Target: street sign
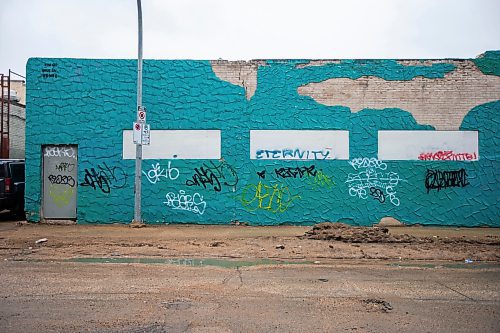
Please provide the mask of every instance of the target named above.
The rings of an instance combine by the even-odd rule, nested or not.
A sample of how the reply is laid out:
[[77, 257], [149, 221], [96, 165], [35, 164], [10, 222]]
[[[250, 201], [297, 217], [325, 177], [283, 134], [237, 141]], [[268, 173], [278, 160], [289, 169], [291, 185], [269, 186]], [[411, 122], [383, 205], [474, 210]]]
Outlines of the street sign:
[[146, 108], [142, 106], [140, 106], [138, 107], [137, 116], [137, 121], [145, 123], [146, 121]]
[[150, 145], [150, 125], [148, 124], [143, 124], [142, 129], [142, 144], [145, 145]]
[[150, 145], [150, 125], [148, 124], [143, 123], [139, 122], [134, 122], [133, 127], [133, 140], [134, 144]]
[[142, 124], [137, 122], [134, 122], [133, 125], [133, 140], [134, 144], [141, 144], [142, 140]]

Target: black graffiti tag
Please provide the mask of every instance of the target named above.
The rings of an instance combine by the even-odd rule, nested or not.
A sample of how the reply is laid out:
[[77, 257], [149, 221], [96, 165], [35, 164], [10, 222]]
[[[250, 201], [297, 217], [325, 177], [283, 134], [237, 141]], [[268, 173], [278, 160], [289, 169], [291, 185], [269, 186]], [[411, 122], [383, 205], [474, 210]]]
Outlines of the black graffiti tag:
[[316, 166], [312, 165], [308, 167], [304, 166], [305, 167], [285, 167], [277, 169], [275, 169], [276, 176], [279, 178], [296, 178], [311, 177], [315, 177], [317, 173], [317, 170], [315, 170], [315, 167]]
[[383, 191], [377, 188], [373, 187], [371, 187], [370, 190], [370, 195], [374, 197], [374, 199], [378, 200], [380, 203], [384, 203], [386, 199]]
[[75, 183], [75, 179], [71, 176], [65, 175], [50, 175], [49, 174], [48, 179], [52, 184], [56, 184], [67, 185], [71, 187], [74, 187], [76, 182]]
[[238, 176], [235, 169], [226, 162], [222, 161], [217, 165], [212, 161], [208, 164], [204, 163], [202, 167], [194, 169], [195, 173], [191, 179], [186, 180], [186, 186], [202, 186], [206, 189], [208, 185], [213, 187], [214, 191], [219, 192], [221, 191], [223, 185], [234, 187], [238, 184]]
[[65, 171], [70, 172], [74, 170], [75, 164], [73, 163], [62, 162], [58, 164], [55, 167], [56, 170], [61, 172]]
[[203, 186], [206, 190], [207, 185], [211, 185], [216, 192], [221, 192], [221, 186], [220, 182], [218, 178], [211, 170], [204, 167], [194, 169], [195, 173], [191, 179], [186, 180], [186, 186]]
[[110, 193], [110, 186], [106, 176], [102, 175], [100, 172], [98, 172], [93, 168], [89, 169], [85, 169], [85, 172], [84, 181], [79, 185], [84, 186], [89, 186], [93, 188], [94, 190], [98, 188], [104, 193]]
[[209, 162], [210, 165], [204, 164], [205, 168], [209, 169], [220, 179], [224, 179], [223, 184], [227, 186], [234, 187], [238, 184], [239, 179], [236, 170], [229, 164], [223, 160], [217, 165], [212, 161]]
[[439, 191], [442, 189], [452, 187], [464, 187], [470, 184], [467, 178], [468, 176], [466, 170], [462, 168], [463, 169], [453, 171], [449, 171], [433, 170], [428, 169], [426, 174], [425, 185], [428, 194], [433, 188]]
[[95, 168], [85, 169], [85, 173], [84, 180], [79, 186], [91, 186], [94, 190], [98, 188], [104, 193], [110, 193], [111, 188], [123, 188], [126, 184], [127, 177], [125, 173], [122, 168], [116, 167], [110, 167], [105, 163], [102, 165], [98, 165], [96, 170]]

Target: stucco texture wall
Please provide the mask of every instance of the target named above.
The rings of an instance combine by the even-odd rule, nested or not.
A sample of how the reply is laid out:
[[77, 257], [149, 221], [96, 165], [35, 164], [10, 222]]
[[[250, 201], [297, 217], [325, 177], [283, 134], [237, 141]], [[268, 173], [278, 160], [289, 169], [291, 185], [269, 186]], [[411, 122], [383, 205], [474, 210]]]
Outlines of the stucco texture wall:
[[[173, 61], [149, 60], [144, 61], [143, 101], [152, 130], [221, 130], [221, 159], [147, 159], [143, 161], [143, 219], [148, 223], [195, 223], [228, 224], [236, 220], [254, 225], [309, 224], [325, 221], [341, 221], [357, 225], [371, 225], [388, 216], [409, 224], [477, 226], [481, 225], [500, 226], [499, 185], [499, 123], [500, 101], [499, 52], [488, 52], [478, 59], [464, 60], [277, 60], [242, 62], [177, 60]], [[123, 159], [123, 131], [131, 130], [136, 116], [136, 60], [43, 59], [34, 57], [27, 64], [26, 188], [26, 216], [32, 221], [40, 221], [42, 172], [41, 168], [42, 144], [78, 144], [77, 219], [78, 223], [96, 223], [129, 222], [133, 219], [134, 199], [134, 159]], [[449, 153], [465, 154], [448, 160], [431, 149], [424, 158], [409, 160], [379, 160], [378, 135], [381, 130], [416, 131], [478, 131], [478, 151]], [[348, 160], [317, 155], [306, 159], [289, 147], [297, 159], [286, 159], [287, 152], [250, 154], [250, 130], [331, 130], [348, 131]]]

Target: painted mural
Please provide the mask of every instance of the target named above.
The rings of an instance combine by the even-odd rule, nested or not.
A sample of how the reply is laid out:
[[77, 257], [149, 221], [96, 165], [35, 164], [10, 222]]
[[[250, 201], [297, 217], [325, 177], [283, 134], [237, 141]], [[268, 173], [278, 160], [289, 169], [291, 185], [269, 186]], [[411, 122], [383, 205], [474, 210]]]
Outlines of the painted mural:
[[[393, 217], [407, 224], [478, 226], [500, 226], [500, 147], [500, 51], [492, 51], [476, 59], [414, 60], [279, 60], [242, 62], [170, 60], [144, 61], [143, 99], [151, 129], [151, 146], [145, 148], [145, 158], [142, 165], [143, 218], [146, 223], [190, 223], [226, 224], [241, 220], [252, 225], [311, 224], [324, 221], [339, 221], [357, 225], [371, 225], [386, 217]], [[128, 223], [133, 219], [134, 199], [134, 165], [131, 131], [136, 115], [136, 60], [34, 59], [28, 61], [26, 144], [26, 207], [28, 221], [44, 219], [43, 204], [42, 180], [42, 162], [45, 146], [77, 145], [77, 174], [72, 191], [56, 193], [57, 207], [70, 201], [64, 196], [76, 196], [78, 223]], [[61, 154], [61, 150], [52, 149], [49, 154]], [[58, 177], [57, 182], [69, 182]], [[61, 169], [71, 166], [58, 164]]]

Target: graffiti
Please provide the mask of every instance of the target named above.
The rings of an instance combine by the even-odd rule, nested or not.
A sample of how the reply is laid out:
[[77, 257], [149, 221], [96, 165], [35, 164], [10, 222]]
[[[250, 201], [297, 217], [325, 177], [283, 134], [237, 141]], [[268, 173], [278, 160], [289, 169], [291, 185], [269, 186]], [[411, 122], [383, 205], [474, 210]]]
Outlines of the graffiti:
[[171, 163], [169, 160], [167, 168], [161, 167], [159, 163], [153, 164], [151, 164], [151, 168], [148, 172], [142, 171], [143, 174], [147, 177], [148, 181], [152, 184], [156, 184], [162, 177], [166, 180], [176, 180], [179, 176], [180, 172], [177, 168], [173, 168], [171, 167]]
[[[328, 158], [332, 152], [332, 148], [326, 148], [323, 150], [303, 150], [296, 148], [298, 149], [265, 150], [261, 149], [256, 151], [256, 159], [264, 159], [262, 158], [271, 159], [285, 159], [288, 157], [292, 159], [303, 159], [308, 160], [312, 159], [317, 160], [323, 160]], [[329, 158], [333, 158], [333, 155]]]
[[117, 189], [125, 187], [126, 183], [127, 177], [126, 173], [121, 168], [117, 167], [109, 167], [105, 162], [101, 165], [97, 165], [97, 171], [95, 168], [85, 169], [85, 173], [84, 180], [79, 186], [91, 186], [94, 190], [98, 188], [104, 193], [110, 193], [111, 188]]
[[316, 176], [317, 172], [314, 165], [307, 167], [287, 167], [276, 169], [275, 170], [276, 176], [279, 178], [295, 178], [312, 177]]
[[371, 187], [370, 190], [370, 195], [380, 202], [380, 203], [384, 203], [385, 201], [385, 196], [383, 191], [377, 188], [373, 187]]
[[215, 192], [220, 192], [222, 188], [221, 185], [221, 180], [223, 185], [235, 188], [238, 182], [238, 176], [235, 169], [233, 167], [223, 160], [221, 160], [217, 165], [212, 161], [209, 162], [209, 164], [204, 163], [202, 167], [194, 169], [195, 173], [191, 179], [186, 180], [186, 186], [202, 186], [206, 189], [208, 185], [212, 186]]
[[262, 172], [256, 172], [259, 177], [259, 178], [264, 179], [265, 179], [265, 175], [266, 171], [264, 170], [260, 171]]
[[203, 215], [206, 207], [206, 203], [203, 198], [198, 192], [192, 195], [186, 195], [185, 191], [179, 189], [179, 193], [177, 194], [170, 192], [166, 195], [166, 199], [163, 203], [175, 210], [181, 210], [190, 211], [196, 214]]
[[477, 160], [477, 156], [476, 152], [470, 153], [456, 153], [450, 150], [451, 151], [440, 151], [432, 153], [433, 152], [425, 153], [421, 153], [418, 158], [420, 160], [445, 160], [460, 161], [464, 161]]
[[206, 189], [208, 184], [211, 185], [216, 192], [221, 192], [221, 185], [219, 180], [217, 176], [209, 169], [202, 167], [200, 168], [195, 168], [195, 175], [192, 176], [192, 179], [188, 179], [185, 184], [188, 186], [202, 186]]
[[71, 172], [74, 170], [75, 166], [75, 164], [73, 163], [61, 162], [55, 166], [55, 169], [60, 172]]
[[69, 146], [52, 146], [48, 147], [44, 147], [44, 156], [47, 157], [66, 157], [76, 159], [77, 157], [73, 148]]
[[439, 191], [442, 189], [452, 187], [464, 187], [470, 184], [467, 178], [468, 176], [466, 170], [462, 168], [462, 169], [454, 171], [450, 171], [432, 170], [428, 169], [426, 173], [425, 185], [428, 194], [433, 188]]
[[313, 189], [322, 188], [329, 188], [334, 187], [335, 183], [330, 176], [326, 175], [322, 170], [317, 170], [316, 175], [313, 177], [309, 177], [308, 180], [309, 184], [311, 185]]
[[[350, 196], [357, 197], [361, 199], [366, 199], [368, 195], [368, 190], [371, 191], [371, 188], [375, 188], [385, 192], [384, 199], [388, 198], [391, 203], [396, 206], [400, 206], [400, 200], [396, 197], [396, 193], [395, 189], [401, 180], [396, 172], [377, 172], [377, 169], [385, 171], [387, 167], [386, 163], [377, 160], [373, 158], [359, 158], [348, 162], [356, 170], [364, 169], [366, 170], [355, 173], [349, 173], [346, 181], [345, 182], [348, 186]], [[379, 194], [378, 199], [380, 201], [381, 196]]]
[[51, 184], [49, 187], [49, 195], [52, 199], [55, 205], [59, 207], [64, 207], [70, 204], [71, 201], [74, 195], [75, 191], [74, 187], [63, 186], [55, 185]]
[[265, 185], [260, 180], [258, 184], [248, 184], [243, 190], [240, 200], [243, 205], [247, 210], [252, 211], [260, 209], [269, 211], [275, 213], [281, 213], [287, 210], [294, 200], [301, 198], [299, 195], [292, 195], [288, 187], [280, 183]]
[[52, 185], [53, 184], [67, 185], [71, 187], [74, 187], [76, 182], [75, 183], [75, 179], [71, 176], [65, 175], [49, 175], [48, 178]]
[[355, 170], [359, 170], [361, 168], [372, 168], [376, 169], [385, 170], [387, 169], [387, 164], [375, 158], [355, 158], [348, 162]]

